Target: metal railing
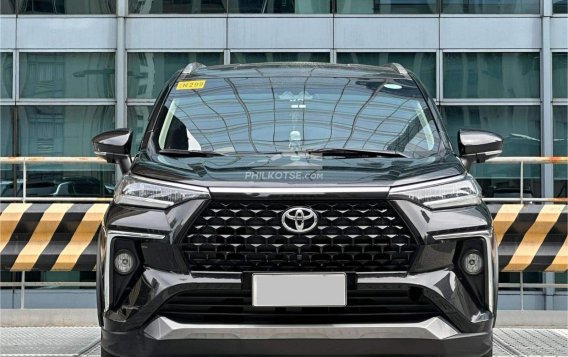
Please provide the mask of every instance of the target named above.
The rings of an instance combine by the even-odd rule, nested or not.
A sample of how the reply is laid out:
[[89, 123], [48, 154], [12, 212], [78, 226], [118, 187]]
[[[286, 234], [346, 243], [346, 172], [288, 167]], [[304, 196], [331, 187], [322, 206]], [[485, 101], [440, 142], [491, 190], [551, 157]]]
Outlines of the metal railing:
[[[56, 196], [42, 197], [28, 197], [26, 193], [27, 185], [27, 166], [35, 164], [107, 164], [104, 159], [93, 157], [0, 157], [0, 164], [22, 165], [22, 182], [23, 190], [22, 197], [0, 197], [0, 201], [17, 202], [82, 202], [86, 201], [90, 202], [97, 201], [109, 202], [112, 198], [90, 197], [60, 197]], [[520, 189], [518, 198], [484, 198], [484, 202], [517, 203], [533, 202], [544, 203], [568, 203], [568, 198], [524, 198], [524, 174], [525, 164], [568, 164], [568, 157], [498, 157], [487, 160], [486, 164], [520, 164]], [[21, 289], [20, 300], [20, 308], [25, 309], [25, 289], [31, 287], [95, 287], [95, 282], [26, 282], [25, 276], [26, 272], [22, 272], [20, 282], [0, 282], [0, 288], [7, 287], [17, 288]], [[523, 273], [520, 272], [520, 283], [500, 283], [498, 288], [519, 288], [521, 310], [524, 310], [524, 297], [525, 289], [568, 289], [568, 284], [550, 283], [523, 283]]]
[[519, 180], [520, 178], [519, 191], [519, 198], [484, 198], [484, 202], [500, 202], [505, 203], [509, 202], [520, 203], [524, 203], [525, 201], [536, 202], [564, 203], [568, 203], [568, 198], [556, 198], [552, 197], [546, 198], [524, 198], [524, 173], [526, 164], [568, 164], [568, 157], [495, 157], [497, 158], [492, 158], [486, 161], [487, 164], [519, 164], [520, 169]]
[[[112, 198], [100, 197], [76, 197], [54, 196], [42, 196], [27, 197], [28, 165], [39, 164], [108, 164], [104, 159], [96, 157], [25, 157], [0, 157], [0, 164], [17, 165], [22, 165], [22, 197], [0, 197], [0, 201], [11, 202], [90, 202], [110, 202]], [[14, 182], [14, 186], [15, 188], [18, 182]]]

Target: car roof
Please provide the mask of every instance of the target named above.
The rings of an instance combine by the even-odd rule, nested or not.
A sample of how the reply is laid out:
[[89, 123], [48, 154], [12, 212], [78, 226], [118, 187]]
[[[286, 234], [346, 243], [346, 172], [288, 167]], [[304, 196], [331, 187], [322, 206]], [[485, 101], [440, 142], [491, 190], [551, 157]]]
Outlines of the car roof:
[[193, 68], [184, 70], [180, 75], [179, 80], [194, 78], [223, 78], [246, 77], [288, 77], [292, 76], [305, 77], [336, 77], [359, 78], [375, 78], [399, 80], [411, 80], [403, 66], [390, 64], [381, 66], [376, 66], [353, 64], [337, 64], [306, 62], [269, 62], [267, 63], [238, 64], [211, 66], [204, 66], [197, 64], [191, 64]]

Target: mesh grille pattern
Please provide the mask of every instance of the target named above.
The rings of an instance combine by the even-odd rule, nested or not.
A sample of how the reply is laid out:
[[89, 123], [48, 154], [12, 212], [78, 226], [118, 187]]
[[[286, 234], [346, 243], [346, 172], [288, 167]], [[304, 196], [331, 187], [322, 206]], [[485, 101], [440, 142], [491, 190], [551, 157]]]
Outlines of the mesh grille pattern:
[[181, 293], [168, 300], [156, 313], [181, 323], [257, 323], [284, 324], [345, 323], [360, 323], [413, 322], [422, 321], [440, 314], [439, 310], [429, 301], [423, 297], [420, 288], [402, 288], [397, 290], [390, 289], [374, 290], [348, 290], [347, 295], [347, 306], [343, 307], [256, 307], [252, 306], [252, 292], [248, 290], [232, 289], [196, 290]]
[[[188, 256], [191, 270], [196, 271], [363, 271], [371, 272], [382, 271], [407, 271], [417, 248], [416, 242], [409, 230], [392, 207], [385, 201], [360, 200], [353, 202], [294, 202], [278, 201], [272, 202], [260, 201], [212, 201], [195, 221], [181, 247]], [[282, 226], [281, 217], [286, 210], [295, 206], [310, 207], [318, 216], [317, 226], [305, 234], [292, 233]]]

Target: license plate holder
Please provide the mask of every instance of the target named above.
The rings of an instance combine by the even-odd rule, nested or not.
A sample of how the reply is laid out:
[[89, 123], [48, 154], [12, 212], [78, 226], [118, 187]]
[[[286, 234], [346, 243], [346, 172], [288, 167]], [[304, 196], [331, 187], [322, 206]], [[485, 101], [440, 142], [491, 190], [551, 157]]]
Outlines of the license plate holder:
[[347, 278], [345, 273], [307, 273], [303, 274], [297, 273], [256, 273], [252, 275], [252, 298], [253, 306], [258, 307], [301, 307], [305, 306], [322, 307], [346, 306], [347, 300]]

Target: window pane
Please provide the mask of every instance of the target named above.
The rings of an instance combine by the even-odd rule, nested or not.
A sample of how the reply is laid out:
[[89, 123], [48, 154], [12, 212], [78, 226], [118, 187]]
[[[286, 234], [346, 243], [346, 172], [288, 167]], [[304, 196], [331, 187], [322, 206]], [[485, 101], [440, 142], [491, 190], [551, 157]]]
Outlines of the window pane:
[[223, 64], [223, 53], [128, 53], [128, 88], [127, 93], [129, 98], [156, 98], [166, 82], [177, 71], [183, 68], [188, 64], [194, 62], [199, 62], [205, 65], [216, 65]]
[[129, 0], [129, 13], [152, 14], [177, 13], [180, 14], [197, 14], [206, 13], [210, 14], [221, 13], [226, 13], [226, 4], [227, 0]]
[[[13, 114], [14, 106], [0, 106], [0, 156], [11, 156], [14, 154], [12, 149], [13, 143]], [[0, 197], [11, 196], [13, 186], [16, 176], [15, 165], [0, 164]]]
[[12, 98], [13, 96], [12, 90], [13, 78], [13, 57], [12, 53], [1, 52], [0, 56], [1, 78], [0, 98]]
[[15, 4], [15, 0], [0, 0], [0, 14], [6, 15], [15, 14], [15, 10], [16, 6]]
[[0, 106], [0, 156], [12, 156], [13, 123], [13, 106]]
[[540, 53], [444, 53], [444, 98], [540, 98], [539, 74], [540, 70]]
[[18, 111], [18, 118], [21, 156], [93, 156], [91, 138], [100, 133], [114, 128], [114, 106], [19, 106]]
[[[554, 106], [553, 108], [554, 128], [554, 156], [568, 156], [568, 106]], [[568, 169], [566, 164], [558, 164], [554, 166], [554, 191], [555, 197], [568, 197]]]
[[280, 13], [291, 14], [325, 14], [330, 13], [330, 0], [295, 0], [277, 1], [255, 0], [229, 0], [229, 13], [257, 13], [276, 14]]
[[328, 52], [316, 53], [308, 53], [306, 52], [296, 53], [279, 52], [269, 53], [257, 52], [245, 53], [231, 53], [231, 63], [235, 63], [239, 64], [248, 63], [278, 62], [290, 62], [294, 61], [309, 62], [322, 62], [329, 63], [330, 59], [330, 56]]
[[[20, 152], [22, 156], [93, 156], [91, 142], [92, 137], [102, 132], [114, 128], [114, 106], [20, 106], [18, 110], [18, 117]], [[111, 196], [114, 185], [114, 166], [105, 164], [39, 164], [28, 166], [28, 174], [27, 195], [32, 196]], [[17, 193], [18, 197], [22, 193], [20, 188]]]
[[553, 0], [553, 13], [565, 14], [568, 13], [568, 1], [566, 0]]
[[337, 13], [340, 14], [428, 14], [437, 13], [436, 4], [436, 0], [337, 0]]
[[20, 53], [20, 97], [25, 98], [114, 98], [115, 74], [115, 68], [114, 53]]
[[54, 0], [50, 1], [42, 0], [29, 0], [25, 1], [20, 1], [19, 12], [22, 14], [114, 14], [116, 11], [116, 0]]
[[453, 14], [539, 14], [540, 12], [539, 0], [494, 0], [490, 1], [484, 0], [442, 0], [442, 12]]
[[568, 53], [553, 53], [552, 57], [553, 79], [553, 98], [567, 98], [568, 96]]
[[[543, 273], [539, 272], [522, 272], [524, 273], [514, 272], [499, 272], [499, 283], [520, 283], [520, 277], [522, 273], [523, 277], [523, 283], [543, 283]], [[499, 288], [500, 291], [519, 291], [521, 287], [516, 287], [514, 288]], [[526, 293], [526, 291], [542, 291], [542, 288], [527, 288], [525, 285], [523, 289]], [[527, 305], [525, 301], [525, 309]]]
[[[504, 139], [503, 152], [502, 156], [540, 156], [540, 106], [443, 106], [442, 110], [448, 132], [455, 150], [457, 150], [457, 130], [462, 129], [479, 129], [491, 131], [501, 135]], [[482, 186], [486, 197], [519, 197], [520, 180], [518, 164], [473, 164], [472, 173], [478, 180]], [[524, 183], [526, 197], [540, 197], [540, 165], [526, 165], [524, 171], [525, 182]]]
[[127, 110], [127, 125], [133, 132], [133, 137], [132, 152], [133, 154], [137, 152], [142, 138], [147, 126], [150, 113], [152, 109], [152, 106], [129, 106]]
[[[564, 273], [555, 273], [555, 283], [558, 284], [567, 284], [568, 282], [568, 273], [566, 272], [562, 272]], [[558, 288], [559, 291], [567, 291], [568, 289], [564, 288]]]
[[413, 71], [420, 79], [430, 94], [435, 96], [436, 92], [436, 53], [337, 53], [337, 63], [352, 63], [372, 65], [380, 65], [392, 62], [396, 62]]

